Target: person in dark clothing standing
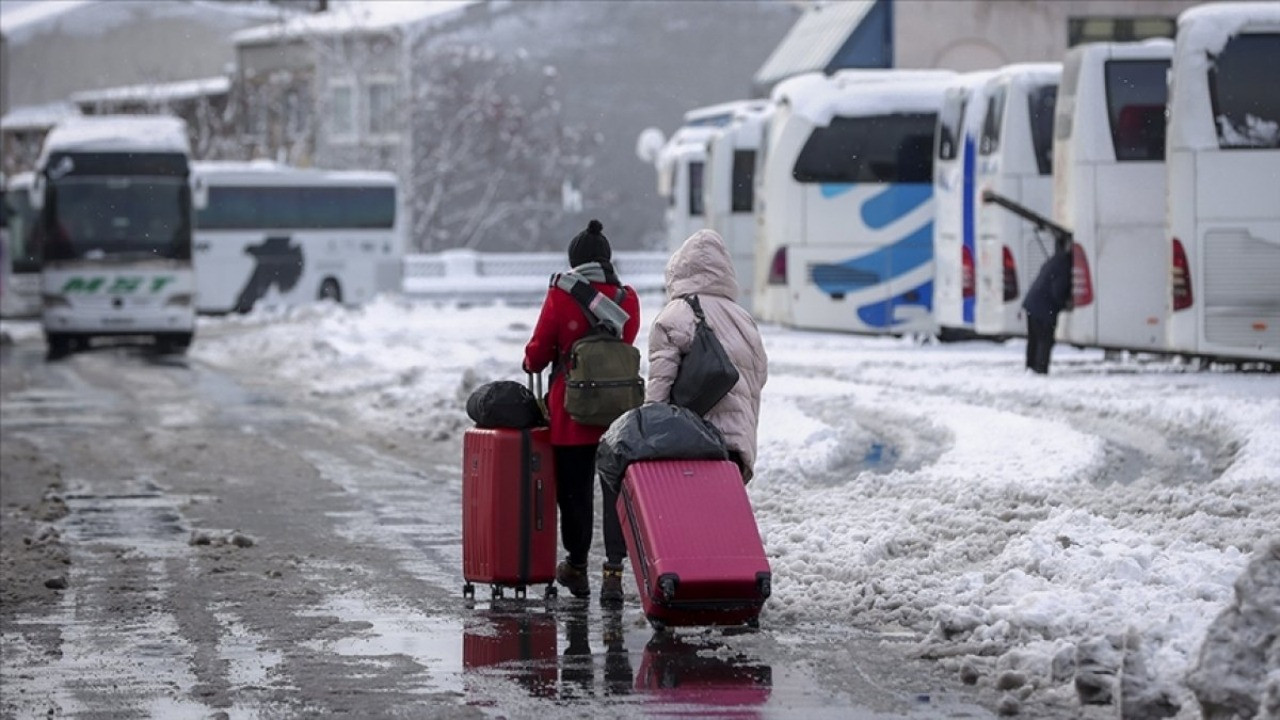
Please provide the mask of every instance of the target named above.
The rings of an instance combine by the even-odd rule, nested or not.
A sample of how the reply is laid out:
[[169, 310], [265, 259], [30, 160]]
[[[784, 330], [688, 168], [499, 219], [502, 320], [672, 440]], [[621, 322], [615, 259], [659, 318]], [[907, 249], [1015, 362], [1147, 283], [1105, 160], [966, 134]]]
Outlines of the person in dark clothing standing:
[[[593, 324], [567, 288], [578, 282], [587, 282], [602, 295], [594, 306], [620, 326], [615, 328], [623, 341], [633, 345], [640, 326], [640, 304], [634, 288], [621, 284], [611, 262], [611, 248], [599, 220], [590, 220], [587, 229], [575, 236], [567, 250], [572, 271], [553, 276], [533, 334], [526, 346], [523, 369], [534, 374], [551, 365], [552, 373], [547, 400], [557, 488], [557, 503], [560, 514], [561, 540], [568, 557], [557, 566], [556, 580], [578, 598], [590, 596], [587, 564], [594, 528], [595, 453], [605, 428], [577, 423], [565, 408], [565, 379], [564, 364], [574, 343], [592, 330]], [[603, 483], [603, 532], [606, 554], [600, 600], [602, 604], [622, 603], [622, 562], [627, 553], [616, 509], [617, 496]]]
[[1067, 307], [1072, 292], [1072, 270], [1073, 264], [1071, 242], [1060, 244], [1058, 250], [1043, 266], [1025, 295], [1022, 305], [1026, 315], [1027, 325], [1026, 368], [1040, 374], [1047, 374], [1055, 338], [1057, 319], [1060, 312]]

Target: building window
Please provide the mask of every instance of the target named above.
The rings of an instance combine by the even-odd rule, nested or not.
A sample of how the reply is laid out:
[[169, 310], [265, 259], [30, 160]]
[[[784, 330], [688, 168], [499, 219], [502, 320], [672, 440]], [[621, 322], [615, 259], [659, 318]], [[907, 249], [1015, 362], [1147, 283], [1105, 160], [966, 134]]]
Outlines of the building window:
[[366, 86], [367, 97], [366, 112], [366, 130], [369, 137], [376, 140], [395, 140], [397, 126], [397, 89], [394, 79], [376, 79], [368, 82]]
[[1068, 46], [1073, 47], [1082, 43], [1097, 42], [1122, 42], [1139, 41], [1151, 38], [1173, 38], [1176, 33], [1176, 18], [1146, 16], [1148, 17], [1102, 17], [1068, 18]]
[[355, 95], [352, 83], [343, 81], [331, 84], [330, 93], [329, 115], [330, 135], [335, 140], [353, 141], [356, 132], [355, 109]]

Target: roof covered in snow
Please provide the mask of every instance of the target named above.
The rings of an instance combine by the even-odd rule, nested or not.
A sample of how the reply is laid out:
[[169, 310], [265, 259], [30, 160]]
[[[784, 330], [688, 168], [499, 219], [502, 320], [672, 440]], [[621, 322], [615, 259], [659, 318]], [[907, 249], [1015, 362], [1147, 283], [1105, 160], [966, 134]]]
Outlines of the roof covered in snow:
[[14, 108], [0, 118], [0, 130], [9, 131], [36, 130], [46, 130], [66, 118], [81, 115], [80, 111], [73, 103], [59, 102], [43, 105], [33, 105]]
[[874, 6], [876, 0], [847, 0], [840, 2], [815, 3], [793, 26], [755, 75], [754, 81], [757, 86], [768, 86], [782, 79], [806, 72], [824, 70]]
[[154, 115], [104, 115], [76, 117], [65, 120], [53, 128], [45, 140], [37, 166], [41, 166], [50, 153], [56, 151], [98, 151], [131, 150], [141, 152], [190, 152], [186, 123], [177, 117]]
[[938, 112], [946, 89], [955, 80], [956, 72], [941, 70], [843, 70], [831, 76], [820, 73], [808, 73], [785, 81], [776, 87], [772, 95], [773, 102], [789, 105], [793, 113], [819, 126], [828, 125], [834, 116], [859, 117], [898, 112]]
[[130, 101], [151, 102], [160, 102], [186, 100], [205, 96], [225, 94], [229, 92], [231, 84], [230, 78], [223, 76], [174, 82], [135, 85], [80, 92], [70, 96], [71, 102], [82, 105], [109, 102], [126, 102]]
[[363, 0], [359, 2], [339, 0], [331, 4], [330, 9], [324, 12], [300, 16], [278, 23], [244, 30], [233, 34], [232, 39], [236, 44], [252, 44], [297, 38], [383, 31], [424, 23], [442, 22], [455, 18], [468, 6], [474, 4], [478, 0]]

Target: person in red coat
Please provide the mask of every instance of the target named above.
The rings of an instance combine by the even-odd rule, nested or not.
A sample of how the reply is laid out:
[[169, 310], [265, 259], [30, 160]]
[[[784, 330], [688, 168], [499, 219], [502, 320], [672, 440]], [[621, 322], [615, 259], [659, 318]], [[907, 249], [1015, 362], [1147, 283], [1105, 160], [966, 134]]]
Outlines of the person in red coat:
[[[525, 348], [524, 371], [538, 373], [549, 365], [553, 367], [547, 400], [550, 423], [550, 436], [556, 469], [557, 500], [560, 516], [561, 539], [567, 556], [557, 567], [556, 580], [578, 598], [590, 596], [587, 564], [594, 528], [595, 455], [605, 427], [584, 425], [573, 420], [565, 409], [565, 379], [562, 367], [574, 342], [586, 335], [593, 325], [578, 302], [564, 287], [566, 278], [580, 276], [625, 312], [626, 318], [621, 327], [621, 339], [633, 345], [640, 326], [640, 304], [634, 289], [621, 283], [611, 263], [611, 248], [600, 221], [592, 219], [585, 230], [574, 237], [567, 250], [571, 273], [553, 276], [531, 339]], [[601, 594], [602, 605], [622, 602], [622, 562], [627, 553], [616, 509], [617, 496], [602, 482], [603, 510], [602, 527], [606, 553]]]

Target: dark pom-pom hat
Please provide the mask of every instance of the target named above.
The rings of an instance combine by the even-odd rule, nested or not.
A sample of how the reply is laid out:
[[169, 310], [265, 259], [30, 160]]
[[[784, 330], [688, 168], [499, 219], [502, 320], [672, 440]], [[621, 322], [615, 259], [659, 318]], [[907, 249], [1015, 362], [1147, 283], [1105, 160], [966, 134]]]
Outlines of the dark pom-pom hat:
[[607, 238], [603, 233], [603, 225], [599, 220], [591, 219], [585, 231], [581, 232], [572, 239], [568, 249], [570, 265], [574, 267], [591, 262], [607, 262], [611, 260], [611, 247]]

